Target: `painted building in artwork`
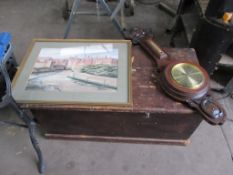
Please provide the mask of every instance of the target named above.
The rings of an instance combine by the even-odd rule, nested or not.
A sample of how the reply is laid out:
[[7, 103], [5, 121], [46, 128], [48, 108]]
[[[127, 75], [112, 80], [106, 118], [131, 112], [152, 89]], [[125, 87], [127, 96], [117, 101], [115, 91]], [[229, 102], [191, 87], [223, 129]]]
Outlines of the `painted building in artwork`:
[[83, 58], [73, 58], [69, 59], [69, 61], [67, 67], [68, 68], [75, 69], [77, 67], [89, 65], [95, 65], [99, 64], [112, 65], [116, 65], [118, 64], [118, 60], [116, 59], [107, 57], [103, 58], [94, 58], [88, 57], [90, 58], [81, 59]]
[[38, 59], [35, 64], [33, 71], [34, 72], [45, 72], [57, 70], [62, 70], [67, 69], [68, 61], [67, 59], [58, 59], [44, 58], [46, 59], [42, 58], [44, 59]]
[[39, 58], [36, 62], [34, 68], [35, 72], [41, 69], [47, 69], [52, 71], [54, 69], [74, 69], [79, 68], [83, 66], [90, 65], [102, 64], [109, 65], [116, 65], [118, 64], [118, 60], [113, 58], [106, 57], [102, 58], [95, 58], [91, 57], [85, 58], [72, 58], [68, 59], [52, 58], [47, 57], [49, 58]]

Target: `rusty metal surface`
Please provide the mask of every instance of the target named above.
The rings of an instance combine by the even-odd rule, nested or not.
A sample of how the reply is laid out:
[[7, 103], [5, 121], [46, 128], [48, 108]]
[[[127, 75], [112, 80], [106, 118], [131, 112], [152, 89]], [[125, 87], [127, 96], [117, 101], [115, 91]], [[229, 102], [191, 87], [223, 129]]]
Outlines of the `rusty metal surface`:
[[[189, 108], [165, 95], [163, 91], [160, 88], [156, 81], [157, 74], [154, 63], [146, 53], [139, 47], [135, 46], [133, 49], [133, 56], [134, 58], [132, 74], [132, 84], [133, 102], [133, 106], [96, 106], [74, 105], [54, 105], [28, 104], [24, 104], [21, 106], [25, 108], [36, 109], [53, 109], [62, 110], [73, 109], [81, 111], [89, 110], [90, 111], [107, 111], [130, 112], [143, 112], [176, 113], [176, 112], [183, 113], [193, 113], [193, 111]], [[163, 48], [168, 53], [169, 57], [174, 58], [180, 60], [187, 60], [196, 63], [198, 62], [196, 57], [195, 50], [191, 49]]]

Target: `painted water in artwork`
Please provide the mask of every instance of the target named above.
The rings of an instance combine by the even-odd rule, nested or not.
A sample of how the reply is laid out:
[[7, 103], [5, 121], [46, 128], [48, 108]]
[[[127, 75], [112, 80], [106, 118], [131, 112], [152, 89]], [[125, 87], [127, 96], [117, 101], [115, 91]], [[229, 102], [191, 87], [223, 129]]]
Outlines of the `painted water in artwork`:
[[89, 44], [85, 43], [83, 46], [79, 46], [66, 48], [45, 48], [41, 49], [35, 63], [31, 74], [29, 78], [27, 83], [26, 90], [58, 91], [79, 92], [112, 92], [117, 91], [118, 67], [118, 62], [119, 56], [118, 49], [115, 49], [111, 43], [101, 43]]

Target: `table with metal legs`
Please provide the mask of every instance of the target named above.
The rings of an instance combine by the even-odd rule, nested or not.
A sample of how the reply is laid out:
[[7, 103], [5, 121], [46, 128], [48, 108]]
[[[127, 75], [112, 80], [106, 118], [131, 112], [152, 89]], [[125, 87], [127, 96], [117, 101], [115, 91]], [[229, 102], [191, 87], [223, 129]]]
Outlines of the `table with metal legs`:
[[[124, 38], [124, 30], [125, 30], [123, 26], [122, 26], [117, 18], [117, 14], [122, 10], [126, 1], [127, 0], [119, 0], [118, 4], [117, 5], [113, 11], [106, 2], [106, 0], [96, 0], [97, 6], [100, 5], [106, 12], [108, 16], [110, 16], [111, 19], [114, 25], [117, 29], [123, 36]], [[67, 38], [72, 25], [73, 19], [76, 14], [78, 14], [77, 11], [80, 5], [81, 0], [74, 0], [71, 11], [68, 21], [65, 31], [64, 36], [64, 38]], [[124, 18], [123, 16], [122, 14], [122, 18]]]

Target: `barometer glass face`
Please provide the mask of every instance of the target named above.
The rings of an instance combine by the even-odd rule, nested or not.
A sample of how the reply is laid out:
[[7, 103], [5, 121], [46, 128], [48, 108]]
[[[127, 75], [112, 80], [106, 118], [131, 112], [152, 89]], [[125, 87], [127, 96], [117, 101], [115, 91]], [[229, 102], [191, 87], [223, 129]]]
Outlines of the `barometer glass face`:
[[172, 67], [171, 74], [173, 79], [176, 83], [182, 87], [192, 89], [196, 89], [200, 87], [204, 82], [205, 78], [203, 72], [196, 66], [192, 64], [188, 63], [178, 63]]

